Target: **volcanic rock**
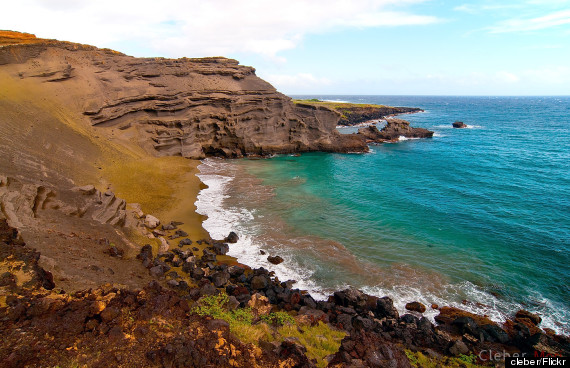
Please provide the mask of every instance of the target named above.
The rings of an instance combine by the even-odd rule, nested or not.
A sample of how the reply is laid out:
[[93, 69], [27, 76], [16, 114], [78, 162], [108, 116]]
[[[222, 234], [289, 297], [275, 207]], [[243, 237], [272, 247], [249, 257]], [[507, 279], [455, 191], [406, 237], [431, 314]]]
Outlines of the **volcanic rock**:
[[426, 306], [423, 304], [419, 302], [410, 302], [405, 305], [405, 307], [407, 310], [419, 312], [420, 313], [424, 313], [426, 310]]
[[386, 119], [386, 126], [380, 130], [374, 125], [358, 129], [358, 134], [366, 139], [367, 142], [374, 142], [379, 143], [389, 141], [397, 141], [400, 137], [413, 138], [431, 138], [435, 132], [422, 128], [418, 128], [410, 127], [410, 122], [400, 119]]
[[268, 256], [267, 259], [269, 262], [275, 265], [277, 265], [283, 262], [284, 261], [282, 257], [278, 256]]
[[452, 123], [453, 128], [466, 128], [467, 126], [466, 124], [460, 121], [456, 121]]

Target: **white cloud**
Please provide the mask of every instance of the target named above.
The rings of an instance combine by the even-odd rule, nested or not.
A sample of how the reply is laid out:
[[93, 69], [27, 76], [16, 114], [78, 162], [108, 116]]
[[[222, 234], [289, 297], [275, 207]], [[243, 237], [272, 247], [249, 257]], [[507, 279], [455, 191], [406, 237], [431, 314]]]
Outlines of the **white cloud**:
[[272, 84], [280, 89], [286, 90], [291, 88], [300, 89], [309, 89], [322, 87], [327, 86], [333, 84], [329, 79], [316, 77], [309, 73], [299, 73], [293, 75], [279, 74], [275, 74], [264, 76], [263, 77]]
[[529, 31], [533, 31], [560, 26], [567, 24], [570, 24], [570, 9], [568, 10], [564, 10], [558, 11], [539, 17], [525, 19], [521, 18], [515, 18], [506, 20], [499, 23], [495, 26], [488, 28], [493, 33], [520, 32]]
[[499, 71], [495, 73], [496, 78], [503, 82], [508, 83], [514, 83], [520, 81], [520, 78], [515, 74], [510, 72], [504, 71]]
[[562, 66], [546, 66], [539, 69], [530, 69], [524, 71], [524, 75], [530, 82], [538, 84], [545, 84], [566, 85], [566, 86], [570, 84], [570, 67]]
[[349, 27], [372, 27], [431, 24], [438, 21], [437, 17], [407, 13], [404, 6], [426, 0], [362, 0], [358, 1], [338, 0], [206, 0], [164, 0], [159, 2], [147, 0], [100, 0], [96, 1], [48, 0], [19, 0], [3, 4], [0, 20], [3, 28], [35, 33], [40, 36], [93, 44], [97, 46], [107, 46], [118, 43], [130, 42], [143, 44], [148, 48], [166, 56], [189, 56], [226, 55], [233, 52], [248, 52], [275, 58], [279, 52], [297, 47], [306, 34], [323, 32]]

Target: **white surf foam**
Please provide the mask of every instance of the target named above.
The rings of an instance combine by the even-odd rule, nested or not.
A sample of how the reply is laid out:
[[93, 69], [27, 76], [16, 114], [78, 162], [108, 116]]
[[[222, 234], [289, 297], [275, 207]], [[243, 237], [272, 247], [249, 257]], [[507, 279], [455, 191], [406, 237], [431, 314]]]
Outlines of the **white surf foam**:
[[311, 278], [313, 271], [299, 266], [292, 258], [286, 249], [280, 249], [279, 254], [285, 261], [278, 265], [271, 264], [267, 259], [267, 255], [262, 255], [260, 251], [266, 249], [258, 239], [255, 226], [245, 226], [255, 220], [255, 213], [244, 208], [232, 207], [224, 204], [225, 199], [230, 198], [227, 194], [228, 188], [233, 179], [230, 173], [220, 174], [232, 165], [211, 158], [203, 160], [199, 166], [200, 174], [196, 174], [208, 187], [200, 191], [195, 203], [198, 213], [208, 217], [203, 223], [203, 227], [213, 239], [224, 239], [231, 231], [235, 231], [239, 236], [238, 242], [230, 245], [228, 255], [236, 258], [239, 262], [255, 268], [262, 267], [272, 270], [281, 281], [296, 280], [294, 287], [304, 290], [308, 290], [314, 298], [326, 299], [327, 296]]

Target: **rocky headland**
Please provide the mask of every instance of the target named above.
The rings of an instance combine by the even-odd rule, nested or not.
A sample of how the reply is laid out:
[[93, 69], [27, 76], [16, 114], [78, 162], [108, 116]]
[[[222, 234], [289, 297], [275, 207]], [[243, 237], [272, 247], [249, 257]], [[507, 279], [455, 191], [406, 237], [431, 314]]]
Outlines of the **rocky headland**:
[[379, 120], [396, 115], [423, 112], [423, 109], [412, 107], [396, 107], [371, 104], [360, 104], [337, 102], [327, 101], [323, 101], [316, 99], [312, 99], [308, 100], [293, 100], [297, 106], [317, 106], [331, 110], [340, 114], [340, 118], [337, 124], [341, 126], [353, 126], [375, 120]]
[[[115, 51], [61, 41], [40, 39], [28, 34], [0, 30], [0, 276], [0, 359], [2, 367], [210, 367], [349, 367], [489, 366], [489, 352], [566, 355], [570, 352], [569, 338], [540, 327], [540, 317], [522, 310], [503, 325], [455, 308], [431, 306], [440, 310], [436, 325], [423, 316], [426, 307], [410, 300], [409, 313], [400, 315], [389, 298], [379, 298], [351, 289], [336, 292], [325, 301], [317, 301], [304, 291], [294, 288], [295, 280], [278, 280], [270, 270], [248, 267], [225, 255], [240, 234], [230, 233], [226, 239], [212, 240], [201, 227], [202, 218], [195, 213], [194, 201], [201, 186], [196, 176], [198, 162], [192, 159], [210, 156], [235, 157], [309, 151], [365, 152], [369, 142], [389, 141], [404, 136], [432, 136], [406, 122], [389, 120], [385, 129], [367, 128], [358, 134], [340, 135], [335, 128], [343, 114], [320, 105], [296, 104], [255, 75], [255, 70], [224, 58], [188, 59], [134, 58]], [[274, 265], [281, 261], [279, 255], [269, 255]]]

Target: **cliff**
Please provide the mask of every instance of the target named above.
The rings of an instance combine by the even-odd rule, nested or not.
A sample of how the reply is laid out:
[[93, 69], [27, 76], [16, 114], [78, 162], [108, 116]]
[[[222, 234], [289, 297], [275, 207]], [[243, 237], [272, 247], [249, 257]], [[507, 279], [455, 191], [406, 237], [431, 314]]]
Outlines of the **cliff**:
[[5, 31], [0, 34], [0, 80], [15, 84], [32, 84], [39, 94], [65, 106], [74, 113], [83, 114], [80, 122], [97, 128], [116, 140], [134, 140], [150, 154], [158, 156], [181, 156], [189, 158], [201, 158], [208, 156], [238, 157], [251, 154], [259, 155], [320, 150], [337, 152], [366, 151], [368, 147], [363, 142], [338, 134], [335, 129], [339, 117], [336, 112], [320, 107], [296, 106], [290, 98], [276, 91], [274, 87], [256, 76], [254, 68], [240, 65], [237, 61], [220, 57], [193, 59], [135, 58], [110, 50], [86, 45], [36, 38], [32, 35]]

